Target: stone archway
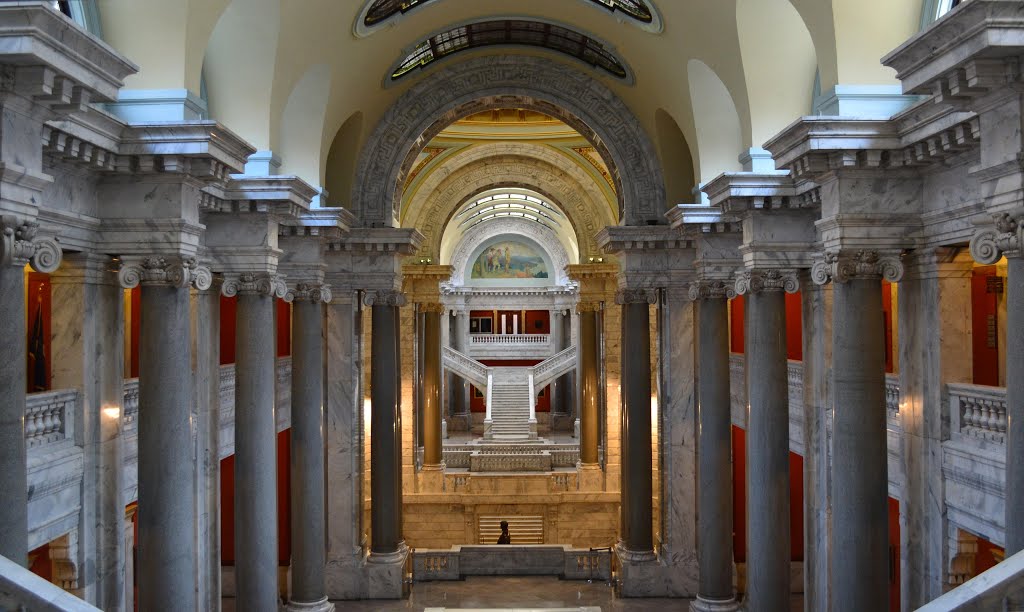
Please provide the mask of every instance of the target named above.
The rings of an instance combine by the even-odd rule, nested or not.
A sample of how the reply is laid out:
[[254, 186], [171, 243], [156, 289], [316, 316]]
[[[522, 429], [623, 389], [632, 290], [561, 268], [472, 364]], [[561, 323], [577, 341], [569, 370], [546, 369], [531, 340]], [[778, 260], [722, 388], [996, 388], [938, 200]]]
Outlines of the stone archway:
[[505, 235], [523, 236], [536, 243], [551, 259], [552, 268], [551, 277], [554, 285], [567, 285], [568, 281], [565, 271], [567, 265], [575, 262], [571, 261], [568, 253], [555, 232], [537, 223], [520, 219], [508, 218], [489, 222], [479, 230], [467, 235], [454, 249], [450, 263], [453, 268], [451, 282], [453, 286], [463, 286], [466, 282], [465, 273], [471, 262], [471, 257], [481, 245], [493, 238]]
[[401, 201], [400, 188], [424, 145], [453, 121], [473, 113], [500, 107], [516, 107], [539, 111], [559, 119], [579, 132], [596, 148], [609, 167], [618, 197], [619, 219], [627, 225], [663, 223], [666, 198], [663, 174], [655, 148], [630, 109], [610, 90], [594, 77], [574, 68], [546, 58], [523, 56], [485, 56], [471, 59], [430, 74], [401, 96], [380, 121], [362, 150], [351, 196], [351, 209], [366, 226], [395, 226]]

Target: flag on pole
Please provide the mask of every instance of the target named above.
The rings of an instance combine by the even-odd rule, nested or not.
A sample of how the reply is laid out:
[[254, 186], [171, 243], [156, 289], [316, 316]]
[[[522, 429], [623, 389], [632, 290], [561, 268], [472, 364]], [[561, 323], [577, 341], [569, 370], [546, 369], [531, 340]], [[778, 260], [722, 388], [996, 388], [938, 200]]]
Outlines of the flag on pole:
[[37, 304], [36, 312], [29, 344], [29, 392], [47, 391], [46, 361], [43, 328], [42, 300], [40, 299]]

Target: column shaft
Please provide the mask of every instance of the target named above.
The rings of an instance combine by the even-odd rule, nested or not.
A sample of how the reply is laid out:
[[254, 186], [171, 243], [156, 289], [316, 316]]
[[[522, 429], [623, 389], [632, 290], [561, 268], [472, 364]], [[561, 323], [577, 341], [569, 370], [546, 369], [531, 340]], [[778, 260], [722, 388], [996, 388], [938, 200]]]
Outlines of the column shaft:
[[647, 302], [627, 302], [622, 305], [622, 425], [621, 503], [622, 513], [622, 544], [627, 551], [641, 555], [653, 555], [652, 512], [651, 381], [649, 306]]
[[292, 439], [290, 463], [291, 471], [291, 532], [292, 552], [291, 573], [292, 577], [290, 602], [309, 604], [326, 600], [325, 580], [326, 548], [324, 407], [323, 402], [323, 307], [321, 301], [299, 300], [293, 304], [292, 355]]
[[274, 324], [274, 303], [272, 297], [251, 290], [238, 293], [236, 331], [235, 495], [235, 564], [237, 608], [263, 612], [277, 609], [278, 599], [277, 569], [278, 565], [275, 390]]
[[880, 278], [856, 278], [834, 285], [833, 366], [832, 370], [834, 383], [832, 549], [837, 555], [832, 574], [832, 611], [888, 610], [888, 585], [887, 454], [883, 333], [883, 317]]
[[747, 294], [746, 342], [745, 346], [748, 406], [746, 439], [747, 443], [747, 598], [750, 611], [774, 611], [789, 609], [791, 545], [790, 531], [789, 472], [788, 383], [785, 337], [786, 329], [784, 293], [780, 290], [766, 290]]
[[6, 390], [0, 397], [0, 491], [4, 491], [4, 503], [0, 504], [0, 554], [22, 565], [27, 565], [27, 482], [25, 430], [24, 426], [27, 356], [27, 346], [24, 271], [22, 267], [0, 263], [0, 337], [6, 338], [4, 356], [0, 363], [0, 389]]
[[1021, 519], [1020, 509], [1024, 507], [1024, 256], [1007, 257], [1008, 269], [1007, 289], [1006, 362], [1007, 409], [1006, 444], [1006, 553], [1008, 557], [1024, 549], [1024, 523]]
[[440, 312], [429, 309], [423, 312], [423, 378], [422, 382], [423, 416], [423, 437], [424, 451], [423, 466], [437, 468], [442, 464], [441, 411]]
[[698, 555], [700, 567], [699, 598], [704, 600], [732, 601], [735, 595], [733, 581], [731, 443], [731, 410], [728, 349], [728, 319], [726, 301], [723, 297], [697, 300], [698, 336], [697, 340], [698, 376], [698, 519]]
[[140, 301], [138, 459], [139, 503], [138, 582], [139, 610], [196, 609], [196, 543], [193, 429], [190, 406], [193, 400], [189, 331], [190, 304], [188, 290], [171, 286], [142, 284]]
[[580, 312], [580, 399], [581, 403], [580, 416], [580, 462], [585, 465], [598, 465], [599, 422], [599, 379], [598, 364], [599, 356], [598, 349], [597, 311], [590, 309]]
[[399, 551], [401, 539], [400, 507], [401, 501], [400, 425], [398, 375], [398, 307], [376, 303], [372, 306], [371, 349], [371, 549], [373, 553], [386, 555]]

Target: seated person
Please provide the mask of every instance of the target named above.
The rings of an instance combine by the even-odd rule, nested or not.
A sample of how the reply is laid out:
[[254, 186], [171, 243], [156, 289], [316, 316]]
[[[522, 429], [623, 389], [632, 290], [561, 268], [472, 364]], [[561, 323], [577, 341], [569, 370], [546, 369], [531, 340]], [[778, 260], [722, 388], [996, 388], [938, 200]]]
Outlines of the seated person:
[[497, 544], [511, 544], [510, 535], [508, 531], [508, 522], [504, 520], [500, 522], [501, 534], [497, 540]]

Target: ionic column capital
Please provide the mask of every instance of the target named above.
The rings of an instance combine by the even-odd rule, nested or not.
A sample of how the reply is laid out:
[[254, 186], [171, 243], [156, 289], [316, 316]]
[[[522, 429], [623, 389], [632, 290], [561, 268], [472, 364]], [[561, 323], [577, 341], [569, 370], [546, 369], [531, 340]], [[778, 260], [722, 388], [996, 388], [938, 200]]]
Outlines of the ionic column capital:
[[321, 283], [309, 282], [299, 282], [288, 286], [288, 287], [283, 299], [287, 302], [305, 301], [317, 303], [321, 302], [328, 303], [333, 299], [332, 293], [329, 285]]
[[988, 265], [996, 263], [1003, 255], [1009, 258], [1024, 256], [1024, 225], [1019, 222], [1024, 209], [1013, 213], [1000, 213], [992, 215], [993, 225], [977, 230], [970, 242], [970, 252], [975, 261], [981, 264]]
[[209, 268], [199, 265], [195, 258], [154, 256], [135, 259], [123, 260], [118, 273], [118, 281], [122, 287], [130, 289], [140, 285], [163, 286], [171, 286], [181, 288], [193, 287], [199, 290], [208, 290], [212, 285], [212, 274]]
[[254, 273], [249, 272], [233, 275], [226, 275], [220, 291], [226, 297], [233, 297], [240, 294], [257, 295], [280, 298], [285, 298], [288, 292], [288, 288], [282, 276], [265, 272]]
[[811, 277], [814, 283], [822, 285], [832, 282], [843, 283], [853, 280], [867, 280], [882, 279], [892, 282], [897, 282], [903, 277], [904, 267], [901, 261], [901, 255], [870, 250], [840, 251], [826, 251], [812, 266]]
[[27, 264], [31, 264], [32, 268], [38, 272], [49, 273], [54, 271], [59, 267], [63, 252], [55, 239], [38, 235], [39, 225], [34, 222], [19, 223], [11, 217], [0, 217], [0, 265], [8, 265], [18, 267], [23, 267]]
[[740, 295], [776, 291], [784, 291], [788, 293], [796, 293], [799, 289], [799, 281], [795, 270], [765, 269], [754, 268], [738, 272], [734, 285], [735, 293]]
[[575, 310], [577, 314], [589, 312], [598, 312], [602, 310], [602, 302], [598, 301], [581, 301], [576, 304]]
[[616, 291], [615, 301], [617, 305], [636, 304], [641, 304], [645, 303], [649, 305], [657, 304], [658, 298], [657, 289], [649, 288], [627, 288]]
[[707, 299], [729, 299], [734, 298], [737, 294], [734, 283], [716, 279], [700, 279], [692, 282], [689, 287], [688, 294], [690, 300]]
[[405, 294], [400, 291], [392, 289], [383, 289], [369, 292], [364, 295], [363, 300], [364, 305], [371, 306], [396, 306], [398, 307], [405, 306], [407, 301]]
[[447, 310], [446, 306], [438, 302], [419, 302], [419, 311], [425, 313], [445, 314]]

